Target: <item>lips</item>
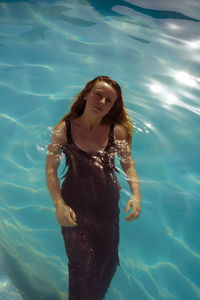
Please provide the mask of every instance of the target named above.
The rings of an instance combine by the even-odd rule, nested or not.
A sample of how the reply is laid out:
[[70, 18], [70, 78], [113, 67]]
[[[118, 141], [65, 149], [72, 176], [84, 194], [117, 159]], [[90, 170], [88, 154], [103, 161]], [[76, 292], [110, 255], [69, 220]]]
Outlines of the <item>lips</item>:
[[102, 109], [100, 107], [96, 106], [93, 107], [100, 111], [102, 111]]

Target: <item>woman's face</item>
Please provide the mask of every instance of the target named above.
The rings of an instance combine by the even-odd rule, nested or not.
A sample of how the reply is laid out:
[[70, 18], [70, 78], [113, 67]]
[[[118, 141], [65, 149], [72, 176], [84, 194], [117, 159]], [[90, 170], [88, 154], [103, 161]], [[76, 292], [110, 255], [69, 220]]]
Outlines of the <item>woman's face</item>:
[[84, 100], [86, 100], [86, 104], [85, 109], [90, 110], [91, 112], [95, 113], [102, 118], [107, 115], [117, 99], [118, 96], [116, 92], [113, 87], [111, 87], [108, 83], [101, 81], [96, 83], [95, 84], [91, 90], [85, 95]]

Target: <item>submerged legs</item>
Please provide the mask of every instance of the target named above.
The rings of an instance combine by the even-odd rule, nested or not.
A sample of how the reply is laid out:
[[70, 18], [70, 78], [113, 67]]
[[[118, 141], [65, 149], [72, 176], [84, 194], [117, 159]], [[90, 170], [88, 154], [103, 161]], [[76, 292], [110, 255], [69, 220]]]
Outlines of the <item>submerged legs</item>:
[[[68, 265], [69, 275], [69, 300], [102, 300], [104, 297], [106, 292], [110, 285], [110, 283], [115, 272], [118, 261], [118, 255], [117, 248], [113, 249], [109, 249], [109, 252], [104, 251], [102, 252], [99, 244], [94, 245], [94, 243], [86, 230], [79, 225], [75, 227], [62, 227], [62, 232], [65, 244], [66, 251], [69, 261]], [[118, 247], [118, 243], [116, 246]]]

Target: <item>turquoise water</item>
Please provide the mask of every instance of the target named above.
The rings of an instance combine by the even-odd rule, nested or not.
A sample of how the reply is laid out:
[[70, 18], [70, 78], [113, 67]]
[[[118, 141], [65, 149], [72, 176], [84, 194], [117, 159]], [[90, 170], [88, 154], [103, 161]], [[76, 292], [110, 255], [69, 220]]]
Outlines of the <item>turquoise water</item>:
[[66, 299], [67, 291], [67, 260], [59, 227], [56, 221], [54, 208], [46, 187], [44, 167], [47, 148], [50, 138], [52, 128], [69, 109], [72, 97], [81, 90], [87, 81], [98, 75], [108, 75], [117, 81], [122, 87], [125, 102], [135, 126], [133, 141], [133, 155], [141, 182], [142, 198], [142, 213], [140, 218], [133, 222], [125, 222], [124, 209], [130, 193], [122, 171], [118, 178], [123, 187], [120, 203], [121, 212], [120, 227], [120, 266], [117, 271], [105, 300], [193, 300], [200, 299], [200, 246], [199, 238], [200, 218], [200, 179], [199, 173], [200, 163], [199, 155], [200, 143], [199, 135], [200, 115], [199, 97], [200, 85], [200, 3], [194, 0], [164, 1], [147, 0], [113, 1], [22, 1], [0, 1], [0, 89], [1, 101], [0, 120], [1, 140], [0, 155], [1, 163], [0, 174], [1, 178], [0, 209], [0, 299], [55, 300]]

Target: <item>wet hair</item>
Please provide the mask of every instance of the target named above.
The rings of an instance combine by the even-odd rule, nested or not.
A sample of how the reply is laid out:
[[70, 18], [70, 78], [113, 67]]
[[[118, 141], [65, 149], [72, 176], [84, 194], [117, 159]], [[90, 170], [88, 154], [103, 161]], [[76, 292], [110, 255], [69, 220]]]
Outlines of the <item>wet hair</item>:
[[68, 119], [72, 120], [81, 116], [84, 111], [86, 103], [84, 99], [85, 95], [91, 91], [91, 90], [97, 82], [104, 82], [108, 84], [115, 90], [117, 94], [117, 98], [113, 106], [107, 115], [102, 118], [102, 124], [118, 124], [123, 126], [126, 130], [128, 143], [131, 144], [133, 127], [131, 120], [125, 107], [123, 102], [123, 98], [121, 88], [116, 81], [107, 76], [99, 76], [92, 79], [94, 80], [89, 81], [81, 91], [81, 92], [77, 94], [74, 98], [74, 102], [71, 107], [70, 112], [65, 115], [60, 121], [57, 125], [58, 125], [67, 119]]

